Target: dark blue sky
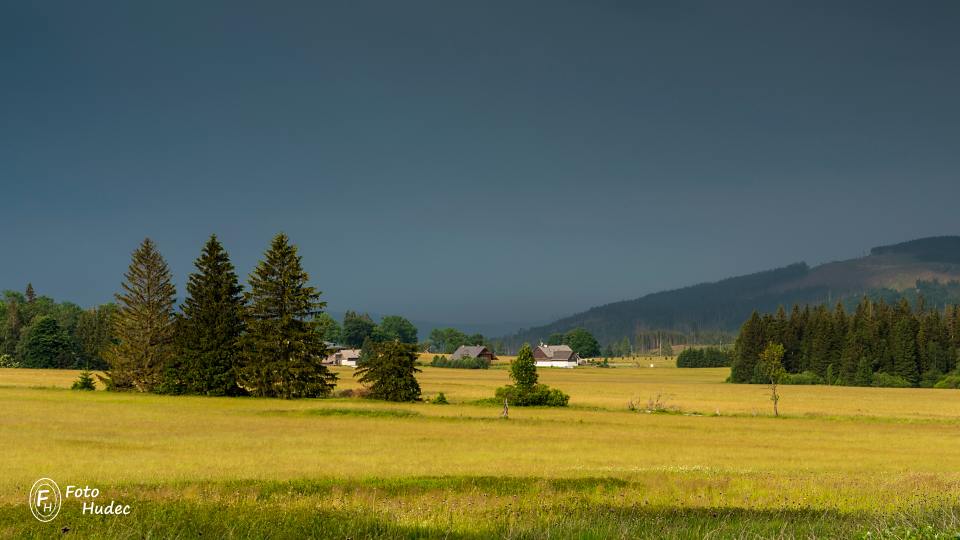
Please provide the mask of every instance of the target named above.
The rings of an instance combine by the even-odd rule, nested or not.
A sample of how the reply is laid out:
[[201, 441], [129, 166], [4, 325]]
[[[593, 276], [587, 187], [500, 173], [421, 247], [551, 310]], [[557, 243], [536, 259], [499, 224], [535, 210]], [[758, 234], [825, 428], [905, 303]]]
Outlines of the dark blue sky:
[[181, 287], [207, 235], [219, 234], [245, 277], [275, 232], [285, 231], [299, 244], [308, 270], [334, 310], [353, 308], [446, 322], [542, 321], [601, 303], [804, 260], [814, 263], [860, 255], [873, 245], [960, 231], [960, 4], [953, 2], [360, 2], [62, 2], [7, 2], [0, 10], [0, 248], [0, 288], [21, 288], [30, 280], [41, 293], [87, 305], [112, 299], [134, 246], [146, 235], [157, 240]]

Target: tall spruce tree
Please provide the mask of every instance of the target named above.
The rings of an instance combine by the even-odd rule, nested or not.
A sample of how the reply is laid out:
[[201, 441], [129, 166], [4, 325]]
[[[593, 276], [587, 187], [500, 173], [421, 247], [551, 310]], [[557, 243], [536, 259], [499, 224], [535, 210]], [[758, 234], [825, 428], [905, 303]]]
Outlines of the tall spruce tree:
[[238, 383], [239, 359], [239, 340], [243, 330], [243, 298], [237, 275], [227, 253], [214, 234], [210, 236], [195, 264], [196, 272], [190, 275], [187, 285], [187, 296], [182, 307], [182, 318], [179, 325], [180, 343], [186, 388], [188, 392], [213, 396], [238, 395], [243, 393]]
[[174, 358], [174, 309], [176, 292], [167, 264], [151, 239], [146, 238], [134, 252], [122, 287], [124, 291], [116, 295], [118, 311], [114, 321], [114, 335], [117, 342], [108, 350], [107, 359], [111, 369], [104, 381], [110, 390], [128, 390], [153, 391], [159, 389], [163, 374]]
[[245, 311], [246, 332], [241, 339], [243, 362], [241, 370], [241, 383], [257, 396], [290, 398], [321, 397], [329, 395], [335, 385], [336, 377], [321, 362], [327, 353], [322, 337], [316, 329], [314, 318], [326, 305], [319, 300], [320, 293], [308, 284], [309, 275], [302, 269], [300, 257], [286, 235], [281, 233], [274, 238], [268, 251], [249, 278], [250, 290], [245, 293], [247, 304]]
[[918, 366], [917, 343], [918, 324], [906, 299], [902, 299], [894, 313], [894, 322], [890, 338], [892, 357], [892, 374], [901, 376], [913, 385], [918, 385], [920, 372]]
[[764, 349], [766, 345], [762, 320], [758, 312], [754, 311], [751, 316], [743, 325], [735, 343], [731, 374], [731, 381], [739, 383], [759, 382], [760, 377], [756, 369], [760, 354]]

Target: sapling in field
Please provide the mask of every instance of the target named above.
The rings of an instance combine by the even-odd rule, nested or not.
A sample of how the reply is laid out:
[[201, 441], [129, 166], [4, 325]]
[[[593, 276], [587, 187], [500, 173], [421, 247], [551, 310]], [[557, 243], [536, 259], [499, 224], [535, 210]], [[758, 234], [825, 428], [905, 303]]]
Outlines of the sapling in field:
[[778, 410], [778, 404], [780, 397], [778, 393], [778, 386], [782, 380], [786, 373], [782, 363], [785, 350], [782, 344], [778, 343], [770, 342], [762, 352], [759, 358], [758, 368], [764, 380], [769, 386], [771, 394], [771, 400], [773, 404], [774, 415], [779, 417]]

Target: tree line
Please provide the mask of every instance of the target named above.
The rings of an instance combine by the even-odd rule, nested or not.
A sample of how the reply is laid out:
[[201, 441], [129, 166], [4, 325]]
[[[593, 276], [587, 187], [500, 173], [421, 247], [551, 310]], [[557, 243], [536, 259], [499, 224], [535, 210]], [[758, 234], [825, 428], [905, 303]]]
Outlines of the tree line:
[[[177, 313], [175, 288], [168, 265], [151, 239], [145, 239], [132, 255], [112, 319], [112, 338], [103, 353], [108, 369], [101, 379], [108, 390], [222, 396], [252, 395], [261, 397], [298, 398], [330, 396], [338, 378], [323, 362], [330, 352], [328, 338], [335, 337], [323, 311], [326, 305], [317, 289], [311, 286], [296, 246], [283, 234], [277, 234], [249, 278], [245, 291], [225, 249], [214, 234], [208, 239], [187, 282], [185, 300]], [[415, 378], [416, 329], [402, 318], [387, 318], [379, 325], [372, 325], [379, 342], [366, 336], [368, 362], [354, 375], [370, 387], [370, 397], [395, 400], [419, 399], [420, 390]]]
[[742, 383], [767, 383], [769, 378], [762, 373], [760, 360], [762, 352], [772, 343], [783, 345], [782, 363], [789, 382], [790, 373], [806, 382], [862, 386], [872, 385], [930, 387], [942, 382], [957, 369], [960, 346], [960, 308], [952, 305], [942, 309], [928, 306], [921, 296], [913, 305], [904, 297], [893, 304], [864, 297], [850, 313], [841, 302], [832, 308], [824, 304], [813, 306], [793, 305], [789, 316], [782, 307], [774, 314], [753, 313], [744, 323], [736, 340], [732, 364], [731, 381]]
[[679, 368], [698, 368], [731, 367], [731, 356], [729, 351], [713, 347], [705, 348], [688, 348], [684, 350], [677, 356], [676, 365]]
[[40, 368], [93, 369], [103, 369], [107, 367], [103, 354], [112, 341], [112, 323], [116, 308], [112, 303], [88, 309], [69, 302], [58, 303], [49, 297], [36, 294], [32, 284], [28, 284], [23, 293], [7, 290], [0, 297], [0, 366]]

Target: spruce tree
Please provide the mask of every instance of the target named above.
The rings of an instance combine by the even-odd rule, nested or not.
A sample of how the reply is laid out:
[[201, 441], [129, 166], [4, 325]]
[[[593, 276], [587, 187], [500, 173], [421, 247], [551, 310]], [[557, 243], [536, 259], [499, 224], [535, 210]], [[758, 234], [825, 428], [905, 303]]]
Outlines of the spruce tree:
[[153, 391], [159, 388], [162, 381], [161, 377], [174, 358], [173, 340], [174, 336], [174, 309], [176, 291], [167, 265], [153, 241], [147, 237], [132, 255], [132, 260], [122, 285], [123, 292], [116, 295], [118, 311], [114, 321], [114, 335], [117, 343], [108, 350], [107, 359], [111, 369], [104, 381], [110, 390], [126, 390]]
[[872, 385], [873, 372], [871, 362], [865, 357], [861, 357], [858, 363], [857, 370], [854, 379], [853, 384], [857, 386], [867, 387]]
[[916, 338], [916, 324], [912, 316], [908, 315], [899, 319], [894, 326], [892, 335], [893, 369], [893, 374], [901, 376], [913, 385], [918, 385], [920, 372], [918, 368]]
[[187, 296], [182, 307], [182, 318], [179, 325], [180, 344], [187, 392], [217, 396], [242, 394], [237, 380], [239, 367], [239, 340], [243, 330], [243, 305], [242, 288], [228, 255], [215, 235], [211, 235], [195, 263], [196, 272], [190, 275], [187, 285]]
[[26, 299], [28, 303], [33, 303], [36, 299], [36, 295], [32, 283], [28, 283], [26, 287], [25, 294]]
[[320, 293], [308, 284], [309, 275], [302, 269], [301, 258], [287, 236], [281, 233], [274, 238], [269, 249], [249, 278], [250, 290], [244, 294], [248, 305], [245, 310], [246, 332], [241, 339], [243, 365], [241, 372], [241, 383], [257, 396], [290, 398], [321, 397], [329, 395], [335, 385], [336, 376], [321, 363], [327, 353], [322, 337], [316, 329], [314, 318], [326, 305], [319, 300]]
[[515, 385], [518, 389], [525, 390], [533, 388], [538, 383], [538, 377], [535, 362], [531, 348], [529, 344], [524, 343], [519, 352], [515, 360], [510, 364], [510, 373]]
[[754, 311], [751, 316], [743, 325], [735, 343], [731, 374], [731, 381], [738, 383], [760, 382], [760, 378], [756, 370], [760, 353], [764, 350], [765, 345], [762, 321], [758, 313]]
[[421, 371], [414, 366], [418, 356], [415, 345], [396, 341], [387, 342], [369, 343], [364, 352], [368, 354], [367, 360], [359, 364], [353, 376], [358, 377], [359, 382], [370, 385], [370, 397], [390, 401], [415, 401], [419, 399], [421, 390], [414, 374]]

